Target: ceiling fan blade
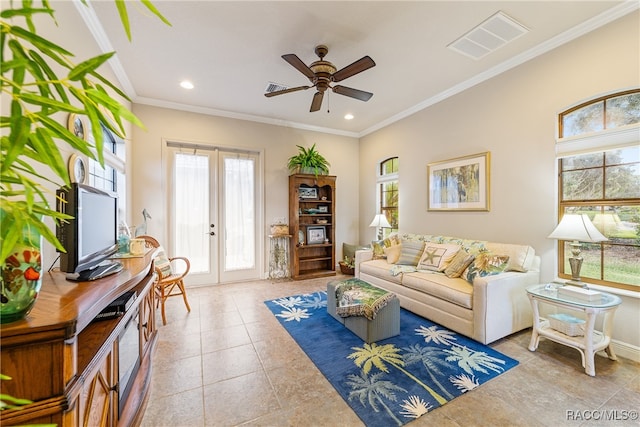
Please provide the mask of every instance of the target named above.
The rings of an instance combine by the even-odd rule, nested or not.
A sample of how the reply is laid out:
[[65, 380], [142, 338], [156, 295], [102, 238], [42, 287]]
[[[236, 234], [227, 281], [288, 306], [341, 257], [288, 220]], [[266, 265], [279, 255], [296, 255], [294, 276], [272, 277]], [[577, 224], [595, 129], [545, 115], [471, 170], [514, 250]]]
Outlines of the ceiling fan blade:
[[266, 98], [267, 97], [271, 97], [279, 95], [308, 89], [314, 86], [298, 86], [300, 87], [295, 87], [282, 90], [265, 93]]
[[344, 95], [350, 97], [363, 101], [368, 101], [373, 95], [372, 93], [339, 85], [335, 85], [337, 86], [332, 87], [332, 91], [338, 94]]
[[310, 112], [314, 112], [320, 110], [322, 103], [324, 92], [316, 92], [314, 95], [311, 105], [310, 110]]
[[295, 68], [302, 73], [311, 80], [315, 79], [315, 74], [305, 63], [300, 60], [298, 56], [294, 54], [286, 54], [281, 57]]
[[332, 79], [334, 82], [338, 82], [364, 71], [375, 66], [375, 62], [368, 56], [366, 56], [337, 71], [333, 74]]

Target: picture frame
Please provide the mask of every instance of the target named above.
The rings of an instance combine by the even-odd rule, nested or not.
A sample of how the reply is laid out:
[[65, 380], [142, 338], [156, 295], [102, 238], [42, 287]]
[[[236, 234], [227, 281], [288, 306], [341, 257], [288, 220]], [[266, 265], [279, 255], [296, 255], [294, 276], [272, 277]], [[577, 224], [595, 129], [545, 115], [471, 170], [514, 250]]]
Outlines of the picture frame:
[[299, 198], [302, 199], [317, 199], [318, 197], [318, 189], [314, 187], [299, 187], [298, 192]]
[[307, 228], [307, 245], [320, 244], [324, 244], [326, 237], [326, 231], [324, 226], [312, 226]]
[[329, 206], [327, 205], [318, 205], [317, 208], [319, 213], [328, 213], [329, 211]]
[[427, 211], [490, 211], [490, 152], [481, 153], [427, 164]]

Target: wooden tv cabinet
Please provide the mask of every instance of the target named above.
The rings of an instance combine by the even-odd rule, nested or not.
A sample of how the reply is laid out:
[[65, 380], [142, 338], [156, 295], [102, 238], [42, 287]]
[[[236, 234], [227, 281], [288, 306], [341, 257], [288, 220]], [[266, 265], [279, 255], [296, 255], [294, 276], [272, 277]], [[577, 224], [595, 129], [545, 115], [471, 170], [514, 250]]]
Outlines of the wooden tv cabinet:
[[[151, 359], [157, 339], [155, 322], [152, 261], [155, 249], [143, 257], [118, 260], [124, 264], [122, 272], [91, 282], [68, 282], [62, 272], [45, 272], [42, 287], [33, 309], [26, 319], [1, 325], [0, 332], [1, 346], [0, 373], [10, 376], [12, 380], [1, 381], [1, 393], [34, 401], [21, 409], [0, 411], [0, 425], [39, 424], [56, 424], [60, 426], [127, 426], [140, 424], [150, 391]], [[127, 398], [122, 403], [120, 397], [124, 384], [119, 384], [119, 347], [121, 335], [134, 343], [133, 360], [138, 350], [140, 365], [133, 377]], [[92, 321], [108, 304], [124, 293], [131, 290], [135, 291], [138, 297], [124, 315], [114, 319]], [[135, 334], [140, 342], [135, 343]]]

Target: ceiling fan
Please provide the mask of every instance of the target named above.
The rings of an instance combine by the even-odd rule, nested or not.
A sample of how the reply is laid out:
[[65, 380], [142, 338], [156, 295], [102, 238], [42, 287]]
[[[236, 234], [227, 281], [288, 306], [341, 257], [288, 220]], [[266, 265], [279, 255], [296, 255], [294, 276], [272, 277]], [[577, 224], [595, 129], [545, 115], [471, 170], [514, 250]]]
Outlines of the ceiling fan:
[[318, 111], [321, 107], [324, 94], [327, 89], [331, 89], [335, 93], [357, 99], [363, 101], [368, 101], [373, 95], [372, 93], [340, 85], [329, 85], [334, 82], [339, 82], [375, 66], [375, 63], [368, 55], [339, 70], [330, 62], [323, 59], [329, 51], [326, 45], [318, 45], [315, 49], [315, 53], [320, 59], [307, 66], [296, 54], [288, 54], [282, 55], [282, 58], [303, 74], [311, 81], [312, 85], [301, 86], [265, 93], [266, 98], [307, 89], [315, 87], [317, 91], [314, 95], [310, 108], [310, 112]]

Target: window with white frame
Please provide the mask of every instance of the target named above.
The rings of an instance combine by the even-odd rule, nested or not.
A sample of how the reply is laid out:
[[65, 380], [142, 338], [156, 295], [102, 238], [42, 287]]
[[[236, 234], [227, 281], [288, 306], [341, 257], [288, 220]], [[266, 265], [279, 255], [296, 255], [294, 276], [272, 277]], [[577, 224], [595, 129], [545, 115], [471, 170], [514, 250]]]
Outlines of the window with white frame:
[[[559, 218], [568, 213], [587, 214], [592, 222], [608, 240], [600, 243], [582, 243], [582, 260], [581, 279], [585, 282], [629, 290], [640, 290], [640, 191], [640, 88], [596, 98], [562, 112], [559, 116], [559, 138], [557, 143], [558, 171], [558, 194]], [[568, 242], [560, 241], [558, 248], [558, 275], [562, 278], [571, 278], [568, 259], [571, 253]]]
[[117, 193], [118, 197], [118, 204], [119, 216], [122, 220], [126, 218], [126, 179], [125, 168], [126, 152], [124, 140], [119, 137], [109, 130], [106, 126], [102, 125], [103, 141], [104, 167], [96, 160], [89, 158], [89, 185], [99, 189]]
[[392, 233], [398, 231], [398, 157], [391, 157], [379, 163], [379, 171], [377, 180], [379, 211], [386, 216], [391, 228], [382, 228], [383, 233], [383, 237], [387, 237]]

